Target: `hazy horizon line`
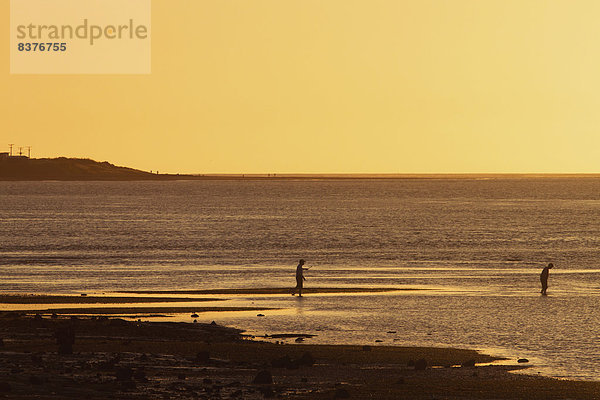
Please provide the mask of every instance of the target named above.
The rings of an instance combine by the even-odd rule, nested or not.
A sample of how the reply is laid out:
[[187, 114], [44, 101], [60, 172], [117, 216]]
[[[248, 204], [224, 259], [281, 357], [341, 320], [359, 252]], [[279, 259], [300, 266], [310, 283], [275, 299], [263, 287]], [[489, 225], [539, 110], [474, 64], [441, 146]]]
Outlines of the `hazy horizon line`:
[[[338, 178], [438, 178], [459, 178], [463, 177], [467, 178], [480, 177], [484, 178], [519, 177], [600, 177], [600, 173], [569, 173], [541, 172], [526, 173], [518, 172], [496, 173], [479, 172], [461, 173], [450, 172], [428, 173], [330, 173], [327, 172], [323, 173], [187, 173], [186, 175], [210, 177], [230, 177], [249, 178], [253, 177], [270, 178], [321, 178], [325, 177]], [[174, 174], [167, 173], [169, 176]]]

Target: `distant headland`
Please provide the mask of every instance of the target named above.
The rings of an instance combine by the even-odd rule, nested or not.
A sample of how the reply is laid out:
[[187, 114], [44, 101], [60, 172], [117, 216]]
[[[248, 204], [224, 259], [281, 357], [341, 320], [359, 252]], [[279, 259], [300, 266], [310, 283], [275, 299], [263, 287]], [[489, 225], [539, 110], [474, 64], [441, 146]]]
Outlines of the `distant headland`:
[[93, 180], [104, 181], [158, 180], [191, 179], [198, 179], [198, 176], [188, 175], [158, 174], [125, 167], [116, 166], [107, 162], [98, 162], [90, 159], [68, 158], [63, 157], [55, 158], [30, 158], [26, 156], [10, 156], [0, 153], [0, 180], [7, 181], [39, 181], [46, 180], [69, 181], [89, 181]]

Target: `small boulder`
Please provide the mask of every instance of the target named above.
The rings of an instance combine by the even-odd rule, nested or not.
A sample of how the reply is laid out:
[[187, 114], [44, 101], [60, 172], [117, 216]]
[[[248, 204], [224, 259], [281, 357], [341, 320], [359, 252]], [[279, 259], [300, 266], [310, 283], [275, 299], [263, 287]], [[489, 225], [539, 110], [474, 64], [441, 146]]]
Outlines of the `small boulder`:
[[519, 363], [528, 363], [529, 361], [529, 360], [525, 358], [521, 358], [516, 361]]
[[475, 367], [475, 361], [474, 359], [470, 359], [466, 361], [465, 360], [462, 364], [461, 362], [461, 367]]
[[427, 359], [421, 358], [423, 359], [420, 359], [415, 362], [414, 363], [414, 369], [417, 370], [424, 370], [427, 368], [428, 364], [426, 360]]
[[122, 327], [127, 325], [128, 323], [128, 322], [122, 319], [118, 318], [114, 319], [110, 319], [109, 321], [109, 325], [115, 327]]
[[132, 368], [126, 367], [120, 367], [116, 369], [115, 376], [118, 382], [119, 381], [131, 381], [134, 375], [134, 370], [133, 372]]
[[42, 356], [38, 354], [32, 354], [31, 356], [31, 360], [34, 365], [41, 365], [43, 362]]
[[125, 391], [132, 391], [136, 390], [137, 386], [135, 382], [132, 380], [128, 380], [130, 381], [121, 381], [120, 384], [120, 390]]
[[42, 385], [43, 383], [43, 379], [40, 377], [35, 375], [31, 375], [29, 378], [29, 383], [33, 385]]
[[260, 370], [255, 377], [252, 382], [254, 384], [265, 384], [269, 385], [273, 383], [272, 376], [269, 370]]
[[315, 361], [315, 360], [311, 353], [309, 352], [304, 352], [302, 356], [299, 358], [298, 362], [300, 365], [310, 367], [314, 365]]
[[210, 355], [208, 351], [199, 351], [196, 355], [196, 361], [201, 362], [208, 362], [210, 359]]
[[347, 389], [343, 388], [337, 388], [334, 393], [334, 399], [346, 399], [351, 397], [350, 394]]
[[58, 344], [58, 353], [64, 355], [73, 354], [73, 345], [75, 341], [75, 334], [73, 328], [68, 326], [66, 326], [59, 329], [55, 332], [56, 343]]
[[264, 398], [271, 398], [275, 397], [275, 393], [271, 387], [269, 386], [265, 386], [267, 387], [262, 387], [257, 390], [262, 394]]
[[287, 355], [271, 360], [271, 364], [273, 368], [289, 368], [292, 363], [292, 359]]
[[134, 371], [133, 377], [137, 380], [140, 381], [145, 382], [148, 380], [146, 374], [145, 369], [144, 367], [140, 367]]

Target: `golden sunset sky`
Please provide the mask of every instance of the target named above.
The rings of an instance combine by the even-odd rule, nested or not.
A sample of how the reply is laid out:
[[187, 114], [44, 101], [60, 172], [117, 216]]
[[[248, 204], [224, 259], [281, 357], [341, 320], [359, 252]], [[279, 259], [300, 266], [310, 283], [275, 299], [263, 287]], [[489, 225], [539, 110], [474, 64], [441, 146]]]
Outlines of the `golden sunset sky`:
[[[33, 146], [33, 157], [84, 157], [147, 170], [177, 173], [375, 173], [538, 172], [600, 172], [600, 2], [595, 0], [445, 0], [267, 0], [152, 0], [152, 75], [9, 75], [9, 29], [0, 29], [0, 108], [1, 112], [0, 151], [8, 151], [8, 143]], [[0, 12], [6, 28], [9, 20], [9, 1], [2, 1]]]

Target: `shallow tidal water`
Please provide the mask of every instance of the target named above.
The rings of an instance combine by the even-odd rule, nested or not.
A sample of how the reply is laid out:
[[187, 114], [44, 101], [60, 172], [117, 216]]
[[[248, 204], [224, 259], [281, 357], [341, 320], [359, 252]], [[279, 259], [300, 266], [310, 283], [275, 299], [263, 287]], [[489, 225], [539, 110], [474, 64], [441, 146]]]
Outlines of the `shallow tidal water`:
[[[600, 178], [531, 178], [525, 179], [289, 181], [103, 182], [0, 182], [0, 292], [5, 293], [110, 293], [131, 290], [170, 290], [293, 286], [296, 261], [303, 257], [312, 268], [307, 274], [306, 287], [386, 287], [419, 289], [387, 293], [311, 294], [301, 299], [287, 295], [216, 295], [229, 300], [213, 304], [279, 308], [256, 316], [257, 312], [201, 313], [199, 322], [217, 322], [246, 329], [250, 334], [299, 333], [317, 334], [306, 343], [341, 343], [399, 345], [438, 346], [476, 348], [500, 356], [529, 358], [533, 366], [528, 372], [573, 379], [600, 380], [600, 323], [597, 310], [600, 300]], [[547, 297], [539, 294], [539, 271], [548, 262], [554, 263]], [[174, 315], [171, 319], [191, 321], [188, 315]]]

